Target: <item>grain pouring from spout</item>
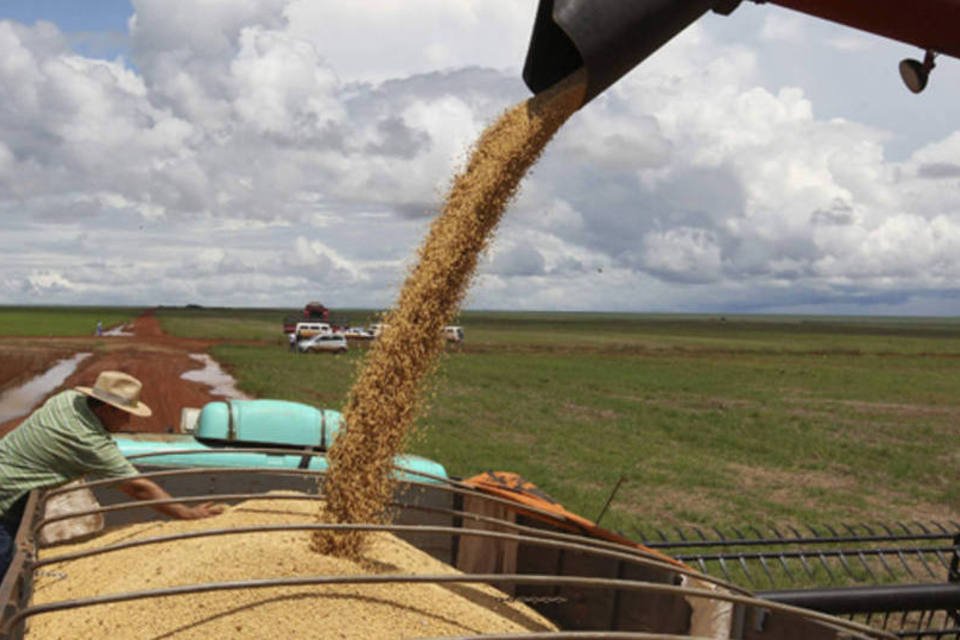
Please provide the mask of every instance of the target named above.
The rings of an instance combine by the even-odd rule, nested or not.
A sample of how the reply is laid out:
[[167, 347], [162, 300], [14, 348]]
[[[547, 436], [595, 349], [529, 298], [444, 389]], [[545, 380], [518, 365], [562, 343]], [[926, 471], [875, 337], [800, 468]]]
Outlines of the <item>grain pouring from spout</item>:
[[[474, 275], [479, 258], [528, 169], [534, 164], [555, 133], [583, 102], [584, 89], [583, 75], [576, 73], [555, 86], [509, 109], [481, 135], [463, 172], [456, 177], [442, 209], [419, 250], [418, 261], [405, 282], [395, 306], [384, 321], [387, 327], [369, 354], [352, 387], [343, 411], [346, 429], [330, 452], [330, 471], [325, 482], [328, 515], [338, 522], [371, 522], [384, 520], [386, 506], [393, 491], [391, 461], [403, 448], [419, 409], [423, 381], [435, 367], [443, 346], [442, 328], [453, 320]], [[319, 552], [357, 556], [364, 540], [361, 534], [333, 534], [322, 530], [314, 537], [315, 547]]]

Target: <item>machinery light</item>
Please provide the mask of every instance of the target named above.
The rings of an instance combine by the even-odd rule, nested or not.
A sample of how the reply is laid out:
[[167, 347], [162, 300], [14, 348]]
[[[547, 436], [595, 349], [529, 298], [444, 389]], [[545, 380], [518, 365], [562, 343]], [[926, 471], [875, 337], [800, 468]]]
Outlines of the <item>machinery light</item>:
[[919, 93], [923, 91], [927, 85], [930, 73], [935, 66], [934, 60], [935, 54], [928, 50], [922, 63], [914, 59], [905, 59], [900, 62], [899, 67], [899, 72], [904, 83], [911, 92], [915, 93]]

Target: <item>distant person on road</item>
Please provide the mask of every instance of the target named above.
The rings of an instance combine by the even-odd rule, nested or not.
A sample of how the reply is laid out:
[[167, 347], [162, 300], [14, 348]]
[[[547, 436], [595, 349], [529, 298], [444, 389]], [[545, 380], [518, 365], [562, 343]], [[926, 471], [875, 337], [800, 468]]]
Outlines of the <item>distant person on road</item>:
[[96, 325], [96, 336], [100, 337], [101, 336], [103, 335], [103, 328], [102, 321], [98, 321]]
[[[159, 500], [172, 498], [165, 490], [151, 480], [139, 476], [139, 472], [122, 454], [110, 434], [121, 430], [128, 425], [131, 415], [148, 416], [152, 413], [149, 407], [139, 400], [142, 384], [134, 377], [120, 371], [105, 371], [99, 374], [93, 387], [79, 387], [61, 392], [48, 400], [19, 426], [0, 440], [0, 581], [13, 558], [13, 542], [22, 517], [28, 494], [33, 489], [59, 486], [85, 476], [101, 479], [124, 478], [117, 488], [136, 500]], [[153, 506], [157, 511], [178, 519], [199, 519], [222, 513], [223, 506], [207, 503], [189, 506], [178, 502]]]

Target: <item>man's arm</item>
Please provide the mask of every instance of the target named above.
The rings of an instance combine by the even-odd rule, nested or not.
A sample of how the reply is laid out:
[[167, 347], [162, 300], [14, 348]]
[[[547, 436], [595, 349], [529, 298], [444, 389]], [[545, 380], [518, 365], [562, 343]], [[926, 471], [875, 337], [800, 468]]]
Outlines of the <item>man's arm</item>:
[[[222, 513], [224, 506], [209, 502], [190, 506], [179, 503], [172, 503], [157, 505], [152, 505], [154, 509], [171, 517], [184, 520], [199, 519], [214, 516]], [[172, 499], [171, 495], [153, 481], [140, 477], [133, 477], [116, 486], [130, 497], [139, 500], [157, 500]]]

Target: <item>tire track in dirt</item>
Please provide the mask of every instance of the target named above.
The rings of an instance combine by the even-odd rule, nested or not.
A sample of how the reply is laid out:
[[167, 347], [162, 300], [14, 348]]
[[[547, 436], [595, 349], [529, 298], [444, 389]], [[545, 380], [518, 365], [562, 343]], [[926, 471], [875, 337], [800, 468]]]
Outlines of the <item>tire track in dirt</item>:
[[[35, 353], [20, 358], [19, 366], [31, 369], [26, 376], [17, 371], [6, 371], [7, 377], [19, 383], [42, 371], [59, 359], [81, 351], [88, 351], [94, 354], [82, 362], [76, 371], [67, 378], [63, 385], [47, 396], [78, 385], [92, 386], [98, 374], [105, 370], [122, 370], [140, 379], [144, 384], [141, 399], [153, 409], [153, 415], [147, 418], [133, 417], [128, 430], [139, 432], [163, 432], [177, 428], [182, 407], [200, 407], [212, 400], [224, 399], [219, 395], [213, 394], [206, 384], [180, 379], [183, 373], [203, 367], [198, 361], [189, 357], [191, 353], [204, 353], [220, 341], [178, 338], [164, 333], [153, 311], [149, 309], [133, 321], [133, 336], [125, 336], [60, 340], [50, 340], [47, 349], [42, 348], [46, 340], [34, 338], [29, 340], [4, 342], [3, 348], [18, 353], [17, 343], [21, 342], [20, 351], [34, 349]], [[27, 416], [23, 416], [0, 424], [0, 436], [16, 427]]]

